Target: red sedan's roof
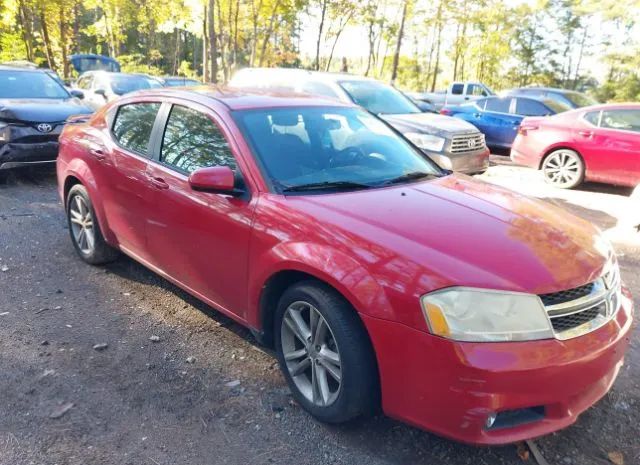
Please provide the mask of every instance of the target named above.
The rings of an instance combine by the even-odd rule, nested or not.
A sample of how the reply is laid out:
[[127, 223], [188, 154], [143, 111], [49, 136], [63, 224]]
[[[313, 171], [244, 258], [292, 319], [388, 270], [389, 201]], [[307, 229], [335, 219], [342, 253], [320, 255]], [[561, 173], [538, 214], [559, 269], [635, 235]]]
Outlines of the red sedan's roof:
[[630, 103], [611, 103], [599, 104], [586, 107], [577, 108], [576, 110], [582, 111], [587, 110], [591, 111], [594, 110], [603, 110], [626, 109], [640, 109], [640, 103], [634, 103], [628, 102]]
[[216, 100], [232, 110], [256, 109], [265, 108], [311, 106], [326, 106], [349, 107], [355, 106], [337, 100], [301, 93], [296, 93], [288, 91], [271, 91], [247, 89], [238, 89], [209, 85], [184, 88], [177, 87], [173, 88], [155, 89], [151, 91], [141, 91], [146, 95], [152, 94], [179, 97], [202, 102], [203, 97]]

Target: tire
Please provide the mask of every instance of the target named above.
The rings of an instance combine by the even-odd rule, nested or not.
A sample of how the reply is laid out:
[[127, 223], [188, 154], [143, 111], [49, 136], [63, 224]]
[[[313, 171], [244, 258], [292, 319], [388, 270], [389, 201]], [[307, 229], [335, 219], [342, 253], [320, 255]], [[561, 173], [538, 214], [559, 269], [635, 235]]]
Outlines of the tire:
[[[296, 284], [286, 290], [280, 300], [276, 311], [274, 332], [277, 357], [282, 371], [296, 401], [315, 418], [325, 423], [341, 423], [376, 411], [379, 404], [379, 378], [373, 349], [364, 325], [351, 305], [338, 293], [330, 287], [315, 281], [305, 281]], [[303, 346], [302, 339], [294, 334], [292, 323], [299, 335], [303, 329], [295, 323], [294, 314], [305, 322], [308, 334], [315, 326], [317, 341], [307, 341]], [[316, 313], [315, 325], [309, 324], [312, 312]], [[301, 368], [300, 372], [296, 374], [296, 368]], [[313, 380], [317, 380], [315, 390]], [[334, 376], [337, 372], [339, 380]]]
[[119, 251], [107, 244], [101, 232], [100, 226], [87, 191], [85, 187], [80, 184], [76, 184], [70, 190], [67, 196], [66, 205], [66, 209], [68, 226], [73, 245], [80, 257], [86, 262], [93, 265], [98, 265], [111, 262], [118, 258]]
[[543, 175], [546, 182], [556, 187], [567, 189], [573, 188], [581, 184], [584, 180], [585, 170], [584, 162], [578, 153], [569, 149], [559, 149], [550, 153], [544, 160], [542, 166]]

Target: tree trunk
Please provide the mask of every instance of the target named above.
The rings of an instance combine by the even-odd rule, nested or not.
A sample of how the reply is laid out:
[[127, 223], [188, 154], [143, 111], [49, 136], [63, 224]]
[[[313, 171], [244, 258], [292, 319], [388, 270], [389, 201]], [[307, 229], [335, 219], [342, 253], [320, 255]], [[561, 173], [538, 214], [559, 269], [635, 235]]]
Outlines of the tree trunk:
[[320, 64], [319, 62], [320, 58], [320, 47], [324, 26], [327, 8], [329, 0], [322, 0], [321, 6], [322, 4], [321, 11], [321, 17], [317, 39], [316, 46], [316, 53], [315, 62], [314, 66], [315, 70], [319, 70]]
[[79, 0], [74, 1], [73, 12], [74, 18], [73, 25], [73, 52], [77, 54], [80, 50], [79, 46], [80, 42], [80, 10], [81, 4]]
[[202, 41], [203, 45], [202, 50], [202, 69], [203, 81], [206, 85], [210, 80], [210, 72], [208, 58], [208, 46], [207, 48], [208, 40], [208, 23], [207, 19], [208, 13], [207, 3], [204, 6], [204, 12], [202, 24], [203, 29], [202, 30], [203, 37]]
[[435, 54], [436, 53], [434, 68], [433, 71], [433, 75], [430, 92], [434, 92], [436, 85], [439, 71], [440, 57], [441, 39], [442, 27], [442, 16], [443, 0], [439, 1], [436, 20], [437, 21], [436, 42]]
[[179, 28], [175, 27], [175, 45], [174, 50], [173, 69], [172, 73], [173, 75], [177, 75], [177, 71], [179, 66], [179, 61], [181, 41], [180, 31]]
[[63, 68], [63, 77], [66, 78], [69, 76], [69, 65], [67, 57], [68, 53], [67, 28], [65, 10], [64, 5], [61, 1], [59, 8], [59, 25], [60, 45], [62, 58]]
[[268, 42], [270, 38], [273, 33], [274, 25], [275, 20], [277, 16], [277, 11], [280, 5], [280, 0], [277, 0], [273, 8], [269, 23], [269, 26], [267, 30], [263, 39], [260, 56], [258, 67], [262, 67], [265, 59]]
[[40, 18], [43, 41], [44, 42], [46, 55], [49, 68], [55, 71], [56, 69], [52, 48], [49, 34], [48, 27], [46, 22], [45, 9], [44, 3], [40, 3]]
[[584, 50], [585, 45], [587, 37], [587, 27], [585, 26], [583, 30], [583, 33], [580, 45], [579, 53], [575, 71], [572, 88], [574, 91], [577, 87], [579, 77], [579, 73], [582, 61]]
[[31, 21], [29, 20], [26, 6], [23, 0], [19, 0], [18, 5], [18, 11], [21, 27], [22, 36], [25, 47], [27, 58], [27, 60], [33, 62], [34, 58], [33, 49], [33, 35], [31, 25]]
[[235, 14], [234, 19], [234, 27], [233, 50], [233, 66], [235, 70], [237, 68], [238, 58], [238, 32], [239, 18], [240, 4], [240, 0], [236, 0]]
[[404, 0], [401, 20], [393, 59], [392, 67], [391, 80], [391, 84], [395, 84], [395, 82], [397, 75], [397, 71], [404, 32], [405, 23], [407, 11], [408, 3], [409, 0]]
[[329, 71], [330, 66], [333, 56], [336, 45], [342, 33], [351, 19], [354, 13], [354, 10], [351, 10], [344, 20], [344, 22], [339, 23], [338, 29], [336, 33], [335, 39], [333, 43], [327, 63], [325, 70]]
[[263, 4], [263, 0], [260, 0], [256, 7], [255, 3], [252, 2], [252, 30], [253, 28], [252, 43], [250, 61], [250, 67], [254, 67], [257, 53], [258, 41], [258, 25], [260, 13]]
[[218, 55], [216, 34], [214, 13], [215, 9], [215, 0], [208, 0], [208, 29], [209, 51], [210, 79], [213, 84], [218, 82], [217, 76], [218, 72], [217, 61]]

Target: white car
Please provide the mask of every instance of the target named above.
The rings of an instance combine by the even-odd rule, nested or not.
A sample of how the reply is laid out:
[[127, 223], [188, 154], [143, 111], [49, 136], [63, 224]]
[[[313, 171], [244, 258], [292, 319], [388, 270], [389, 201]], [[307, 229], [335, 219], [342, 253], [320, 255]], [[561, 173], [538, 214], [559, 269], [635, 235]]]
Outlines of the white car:
[[84, 92], [84, 102], [95, 110], [99, 109], [107, 103], [127, 93], [139, 90], [164, 87], [158, 79], [142, 74], [131, 74], [101, 71], [89, 71], [82, 74], [74, 84], [73, 88]]
[[273, 68], [247, 68], [237, 72], [228, 84], [232, 88], [276, 90], [299, 92], [356, 104], [383, 119], [417, 146], [443, 168], [469, 174], [483, 173], [487, 168], [489, 152], [482, 133], [474, 126], [459, 119], [429, 112], [423, 113], [411, 99], [393, 87], [374, 79], [347, 74], [318, 72], [295, 69]]

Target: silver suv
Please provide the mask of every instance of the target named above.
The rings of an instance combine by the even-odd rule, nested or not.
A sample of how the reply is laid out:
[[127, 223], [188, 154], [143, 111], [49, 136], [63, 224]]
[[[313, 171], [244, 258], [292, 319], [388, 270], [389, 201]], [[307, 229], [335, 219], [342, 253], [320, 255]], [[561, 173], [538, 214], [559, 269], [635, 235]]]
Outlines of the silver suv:
[[443, 168], [469, 174], [483, 173], [487, 168], [489, 152], [482, 133], [471, 124], [456, 118], [432, 113], [424, 113], [408, 98], [393, 87], [373, 79], [348, 74], [315, 72], [297, 69], [267, 68], [247, 68], [237, 72], [229, 83], [229, 87], [242, 88], [278, 90], [300, 92], [355, 103], [382, 118], [411, 141]]

